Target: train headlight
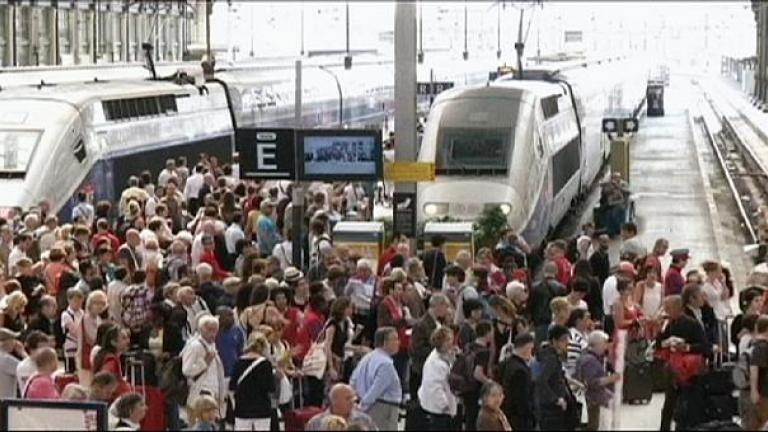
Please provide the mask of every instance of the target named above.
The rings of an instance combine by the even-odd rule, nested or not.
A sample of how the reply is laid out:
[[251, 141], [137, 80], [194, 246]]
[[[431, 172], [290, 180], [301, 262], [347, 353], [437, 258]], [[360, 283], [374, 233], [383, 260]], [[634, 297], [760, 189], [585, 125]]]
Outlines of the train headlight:
[[505, 203], [503, 203], [499, 205], [499, 207], [501, 211], [505, 216], [509, 214], [511, 212], [512, 208], [511, 204]]
[[423, 206], [424, 212], [427, 216], [437, 216], [438, 214], [447, 213], [447, 204], [441, 203], [428, 203]]

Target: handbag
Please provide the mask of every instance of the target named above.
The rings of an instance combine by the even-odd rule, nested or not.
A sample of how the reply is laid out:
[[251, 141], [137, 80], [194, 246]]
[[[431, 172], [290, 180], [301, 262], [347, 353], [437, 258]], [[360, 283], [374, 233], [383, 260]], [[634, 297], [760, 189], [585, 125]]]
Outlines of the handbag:
[[659, 351], [659, 357], [667, 361], [667, 367], [674, 373], [677, 383], [681, 385], [687, 385], [691, 383], [693, 379], [700, 374], [704, 367], [704, 359], [702, 355], [696, 353], [671, 351], [664, 349]]
[[304, 358], [302, 365], [302, 373], [307, 376], [313, 377], [319, 380], [322, 380], [326, 371], [328, 359], [325, 350], [324, 334], [329, 322], [327, 322], [310, 347]]

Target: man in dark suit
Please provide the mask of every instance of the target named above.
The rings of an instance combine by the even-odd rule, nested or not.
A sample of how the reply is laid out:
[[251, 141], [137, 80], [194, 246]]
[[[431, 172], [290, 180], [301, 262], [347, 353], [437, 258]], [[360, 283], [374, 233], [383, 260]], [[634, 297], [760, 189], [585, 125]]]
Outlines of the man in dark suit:
[[[706, 356], [711, 352], [712, 346], [708, 342], [702, 325], [695, 319], [685, 314], [682, 297], [678, 295], [672, 295], [664, 298], [664, 310], [668, 316], [666, 325], [657, 338], [657, 345], [663, 349], [680, 352], [696, 353]], [[669, 432], [680, 389], [676, 384], [676, 378], [672, 373], [668, 373], [666, 377], [665, 399], [662, 411], [662, 418], [660, 430]], [[680, 428], [681, 424], [676, 426]]]
[[[429, 308], [422, 318], [413, 326], [409, 352], [410, 357], [409, 390], [411, 404], [409, 410], [413, 409], [417, 411], [419, 406], [417, 394], [422, 380], [422, 369], [427, 358], [433, 349], [430, 341], [432, 333], [444, 322], [448, 322], [448, 318], [451, 308], [451, 303], [448, 297], [439, 293], [431, 296], [429, 302]], [[409, 413], [406, 423], [406, 430], [423, 430], [424, 426], [419, 423], [418, 414]]]
[[442, 289], [443, 276], [447, 261], [443, 250], [443, 246], [445, 242], [445, 237], [438, 235], [432, 237], [431, 242], [432, 248], [423, 254], [423, 264], [426, 276], [429, 278], [429, 283], [431, 288], [438, 290]]
[[592, 238], [594, 251], [589, 259], [593, 274], [599, 281], [601, 288], [610, 274], [610, 267], [609, 248], [610, 238], [604, 230], [596, 230], [593, 234]]
[[514, 346], [513, 354], [504, 360], [499, 367], [499, 380], [505, 392], [504, 404], [502, 408], [513, 430], [534, 430], [534, 408], [532, 395], [534, 391], [531, 370], [528, 364], [532, 357], [535, 339], [531, 333], [521, 333], [516, 336], [513, 342]]

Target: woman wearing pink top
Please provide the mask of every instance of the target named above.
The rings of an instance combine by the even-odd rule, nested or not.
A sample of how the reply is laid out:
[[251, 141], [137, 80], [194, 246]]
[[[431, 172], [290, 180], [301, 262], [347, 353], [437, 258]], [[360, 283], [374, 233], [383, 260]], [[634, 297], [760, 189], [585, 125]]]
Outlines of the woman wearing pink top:
[[39, 349], [39, 351], [34, 355], [34, 360], [38, 369], [37, 373], [30, 377], [22, 394], [24, 399], [39, 400], [52, 400], [60, 399], [60, 395], [56, 387], [52, 376], [58, 367], [58, 361], [56, 351], [49, 347]]

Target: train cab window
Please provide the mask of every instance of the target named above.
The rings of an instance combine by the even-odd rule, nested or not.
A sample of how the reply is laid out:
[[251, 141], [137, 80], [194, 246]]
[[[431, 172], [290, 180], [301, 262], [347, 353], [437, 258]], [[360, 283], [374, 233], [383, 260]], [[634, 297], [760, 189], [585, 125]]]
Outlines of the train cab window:
[[25, 173], [34, 151], [42, 135], [41, 131], [0, 130], [0, 173], [11, 174], [21, 174]]
[[559, 113], [558, 101], [559, 95], [554, 95], [541, 99], [541, 105], [542, 109], [545, 119], [551, 118], [555, 116]]
[[512, 145], [511, 130], [502, 128], [446, 128], [441, 131], [436, 161], [438, 174], [453, 175], [503, 175], [507, 173], [508, 157], [512, 151]]
[[78, 162], [82, 163], [86, 159], [87, 155], [85, 144], [83, 139], [78, 139], [80, 140], [76, 141], [73, 147], [73, 153]]

